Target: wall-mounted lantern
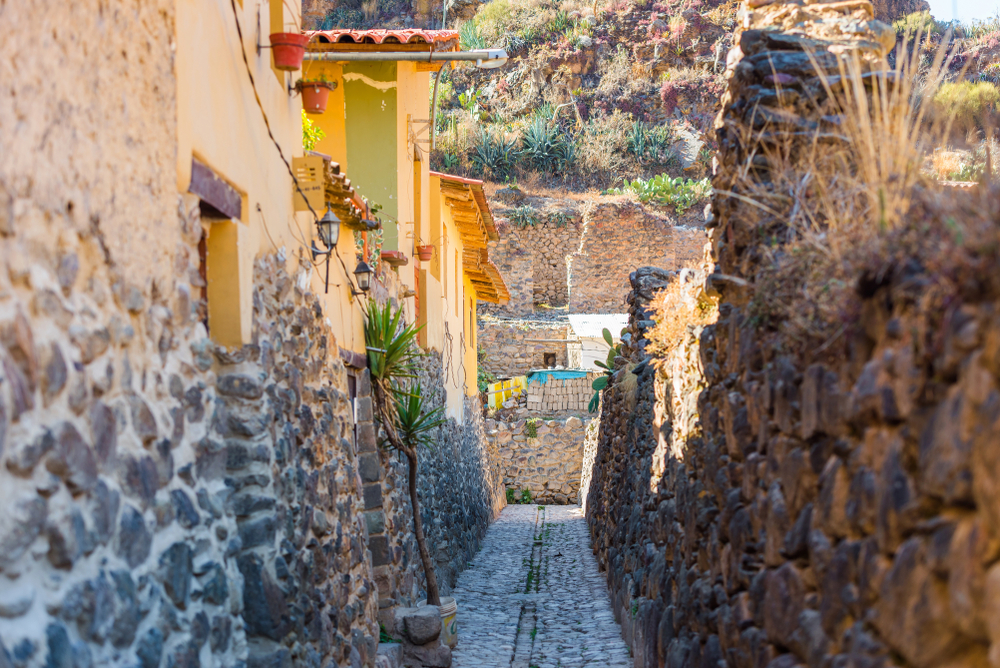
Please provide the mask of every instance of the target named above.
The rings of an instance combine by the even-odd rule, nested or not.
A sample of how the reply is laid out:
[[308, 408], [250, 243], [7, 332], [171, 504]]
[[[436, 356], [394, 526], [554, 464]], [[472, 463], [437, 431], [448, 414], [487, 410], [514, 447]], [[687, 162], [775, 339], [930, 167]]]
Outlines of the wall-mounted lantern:
[[314, 262], [321, 256], [326, 256], [326, 267], [325, 286], [324, 293], [328, 293], [329, 283], [329, 269], [330, 257], [334, 250], [339, 239], [340, 229], [340, 219], [334, 214], [332, 210], [328, 207], [323, 217], [316, 222], [320, 238], [326, 249], [325, 251], [319, 249], [313, 244], [311, 248], [312, 257]]
[[364, 260], [360, 260], [354, 272], [358, 286], [362, 294], [363, 293], [367, 293], [370, 288], [370, 280], [372, 272], [371, 268]]
[[319, 230], [320, 237], [327, 249], [331, 249], [337, 245], [339, 239], [341, 220], [328, 207], [325, 214], [317, 223]]

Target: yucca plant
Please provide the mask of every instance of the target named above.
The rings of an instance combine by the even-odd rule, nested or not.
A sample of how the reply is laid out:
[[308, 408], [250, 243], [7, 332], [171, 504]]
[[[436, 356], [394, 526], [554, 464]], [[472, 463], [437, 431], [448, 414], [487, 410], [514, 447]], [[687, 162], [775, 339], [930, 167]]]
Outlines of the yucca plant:
[[409, 491], [413, 514], [414, 532], [427, 583], [427, 601], [429, 605], [440, 605], [439, 589], [423, 531], [417, 488], [418, 461], [417, 447], [431, 445], [431, 431], [445, 422], [441, 417], [442, 407], [426, 410], [420, 384], [407, 385], [408, 380], [416, 377], [415, 361], [422, 355], [416, 345], [416, 339], [421, 327], [403, 322], [402, 309], [393, 310], [390, 304], [380, 305], [370, 300], [365, 325], [365, 339], [374, 405], [385, 434], [385, 444], [407, 456], [409, 471]]

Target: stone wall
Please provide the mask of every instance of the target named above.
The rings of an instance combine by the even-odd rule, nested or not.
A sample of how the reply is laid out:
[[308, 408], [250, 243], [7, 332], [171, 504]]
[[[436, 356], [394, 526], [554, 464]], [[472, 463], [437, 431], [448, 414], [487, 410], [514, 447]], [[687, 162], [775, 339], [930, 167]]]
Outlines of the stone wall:
[[[162, 301], [133, 292], [124, 304], [107, 294], [102, 303], [95, 299], [96, 279], [80, 290], [38, 290], [33, 300], [13, 293], [5, 350], [4, 383], [15, 390], [4, 400], [6, 441], [1, 487], [11, 511], [0, 527], [3, 577], [0, 581], [0, 658], [60, 665], [84, 656], [98, 665], [184, 665], [269, 662], [373, 659], [377, 638], [374, 589], [361, 518], [353, 422], [346, 371], [326, 333], [315, 296], [301, 293], [274, 256], [258, 261], [255, 274], [255, 342], [238, 350], [217, 349], [191, 319], [192, 303], [181, 300], [175, 317]], [[47, 281], [41, 266], [35, 280]]]
[[511, 294], [511, 299], [505, 306], [484, 304], [482, 309], [484, 313], [513, 317], [530, 315], [539, 307], [564, 307], [568, 302], [567, 257], [579, 248], [582, 228], [580, 211], [574, 206], [566, 206], [564, 201], [541, 198], [517, 197], [520, 211], [528, 208], [537, 219], [534, 223], [520, 226], [510, 218], [511, 210], [500, 203], [495, 208], [495, 214], [507, 227], [500, 240], [490, 243], [490, 256], [503, 274]]
[[[524, 321], [479, 320], [478, 349], [483, 353], [480, 359], [481, 368], [500, 377], [520, 376], [535, 368], [546, 368], [545, 354], [555, 355], [555, 365], [566, 367], [568, 362], [567, 345], [566, 341], [569, 337], [569, 325], [564, 322]], [[549, 339], [553, 343], [544, 343]]]
[[698, 263], [701, 258], [705, 235], [702, 229], [677, 226], [668, 216], [652, 212], [638, 203], [624, 200], [598, 203], [585, 211], [583, 222], [584, 226], [579, 249], [570, 256], [568, 274], [570, 313], [622, 313], [624, 306], [623, 299], [629, 289], [629, 274], [640, 266], [649, 265], [670, 269], [678, 269]]
[[[200, 321], [199, 243], [203, 231], [196, 198], [177, 195], [175, 94], [172, 51], [175, 2], [152, 0], [124, 8], [96, 1], [42, 2], [4, 4], [4, 23], [16, 27], [0, 44], [0, 60], [9, 71], [0, 84], [0, 503], [8, 509], [0, 519], [0, 666], [22, 668], [111, 666], [192, 668], [198, 666], [373, 666], [378, 638], [378, 595], [368, 539], [379, 527], [363, 485], [381, 479], [370, 467], [375, 446], [363, 374], [350, 381], [318, 298], [307, 291], [309, 262], [281, 251], [258, 257], [253, 270], [252, 342], [234, 350], [216, 346]], [[479, 482], [451, 460], [485, 444], [481, 422], [472, 422], [428, 468], [425, 488], [435, 546], [453, 569], [474, 549], [469, 538], [494, 516], [504, 499], [498, 469], [478, 506], [470, 500]]]
[[236, 351], [216, 348], [198, 320], [198, 244], [202, 231], [196, 205], [177, 195], [175, 95], [172, 52], [175, 2], [150, 0], [125, 9], [98, 1], [43, 2], [5, 4], [4, 25], [16, 26], [0, 44], [5, 71], [0, 98], [0, 437], [0, 500], [7, 509], [0, 521], [0, 666], [139, 666], [371, 664], [377, 639], [374, 587], [366, 554], [347, 373], [325, 328], [316, 297], [304, 291], [295, 260], [280, 254], [260, 258], [254, 268], [253, 342]]
[[[700, 262], [704, 240], [700, 211], [690, 211], [681, 217], [655, 212], [636, 202], [624, 199], [599, 201], [579, 208], [557, 208], [555, 200], [544, 198], [505, 198], [494, 204], [497, 218], [507, 221], [507, 230], [499, 241], [491, 242], [490, 254], [504, 275], [511, 293], [511, 301], [504, 306], [483, 305], [481, 313], [504, 317], [525, 317], [547, 307], [568, 307], [571, 313], [622, 312], [621, 297], [628, 291], [628, 274], [637, 267], [649, 264], [675, 269]], [[526, 206], [538, 218], [538, 222], [520, 227], [511, 220], [513, 202], [521, 214]]]
[[535, 437], [529, 435], [531, 427], [524, 418], [511, 423], [486, 419], [486, 434], [492, 447], [498, 451], [502, 463], [504, 487], [513, 491], [516, 498], [520, 499], [523, 490], [528, 490], [534, 502], [559, 504], [578, 503], [582, 469], [584, 440], [592, 420], [570, 417], [564, 420], [549, 420], [533, 419]]
[[[654, 360], [645, 351], [650, 298], [674, 278], [666, 272], [643, 268], [631, 281], [629, 334], [610, 389], [606, 391], [586, 508], [596, 551], [607, 576], [614, 607], [639, 668], [690, 665], [765, 668], [841, 666], [1000, 666], [1000, 518], [995, 497], [1000, 486], [1000, 322], [996, 314], [996, 253], [973, 250], [948, 230], [959, 224], [967, 235], [976, 230], [972, 200], [949, 207], [934, 195], [916, 193], [911, 225], [878, 242], [892, 253], [872, 251], [848, 281], [841, 334], [825, 348], [804, 344], [761, 322], [748, 295], [763, 255], [755, 245], [762, 237], [742, 203], [721, 197], [714, 202], [718, 228], [712, 234], [716, 266], [705, 287], [721, 299], [717, 323], [690, 328], [669, 357]], [[826, 52], [809, 58], [791, 46], [802, 36], [759, 30], [779, 25], [794, 11], [796, 32], [816, 28], [816, 35], [855, 35], [862, 51], [884, 47], [887, 28], [872, 21], [866, 3], [800, 6], [781, 2], [749, 12], [734, 55], [720, 159], [724, 171], [754, 151], [732, 120], [757, 113], [749, 98], [766, 95], [766, 84], [801, 80], [813, 62], [832, 64]], [[996, 202], [983, 218], [984, 238], [995, 238]], [[635, 374], [635, 390], [622, 381]]]

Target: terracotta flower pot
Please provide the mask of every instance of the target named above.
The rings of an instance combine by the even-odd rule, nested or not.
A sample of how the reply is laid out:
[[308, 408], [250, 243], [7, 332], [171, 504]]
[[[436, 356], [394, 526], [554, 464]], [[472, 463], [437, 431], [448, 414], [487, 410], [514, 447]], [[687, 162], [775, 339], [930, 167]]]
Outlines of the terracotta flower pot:
[[301, 91], [304, 110], [310, 114], [320, 114], [324, 113], [327, 107], [329, 94], [333, 87], [332, 85], [326, 82], [316, 81], [306, 82], [301, 84]]
[[298, 33], [272, 33], [269, 37], [273, 55], [274, 67], [280, 70], [293, 71], [300, 69], [304, 57], [305, 47], [309, 40], [309, 36]]
[[433, 258], [434, 245], [417, 245], [417, 253], [420, 261], [429, 261]]

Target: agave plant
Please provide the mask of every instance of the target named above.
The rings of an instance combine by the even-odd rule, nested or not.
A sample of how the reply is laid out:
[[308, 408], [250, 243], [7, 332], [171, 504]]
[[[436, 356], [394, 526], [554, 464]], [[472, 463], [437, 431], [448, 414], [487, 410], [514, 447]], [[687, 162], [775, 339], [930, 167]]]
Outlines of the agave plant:
[[545, 171], [551, 170], [559, 160], [559, 150], [560, 138], [557, 128], [545, 120], [542, 116], [538, 115], [525, 131], [522, 137], [520, 156], [537, 169]]
[[637, 159], [641, 162], [649, 147], [649, 141], [648, 143], [649, 134], [644, 124], [640, 121], [635, 121], [628, 136], [628, 150], [635, 155]]
[[390, 304], [380, 305], [370, 300], [365, 325], [365, 338], [374, 405], [386, 436], [385, 443], [405, 455], [408, 462], [408, 485], [413, 514], [414, 532], [427, 583], [427, 602], [431, 605], [440, 605], [439, 588], [423, 530], [417, 488], [418, 459], [417, 447], [431, 445], [431, 431], [444, 423], [441, 414], [442, 408], [427, 410], [419, 383], [406, 384], [415, 377], [415, 361], [421, 354], [414, 343], [421, 327], [403, 322], [402, 309], [393, 310]]
[[478, 166], [484, 175], [488, 174], [500, 179], [505, 179], [509, 175], [517, 155], [514, 142], [501, 137], [495, 137], [488, 131], [483, 128], [477, 138], [470, 159], [472, 163]]
[[567, 170], [574, 164], [576, 157], [576, 143], [570, 135], [565, 135], [560, 138], [556, 148], [556, 157], [558, 165], [558, 170], [563, 171]]
[[463, 50], [479, 50], [488, 48], [486, 41], [480, 33], [477, 25], [473, 19], [462, 24], [459, 31], [460, 42]]

